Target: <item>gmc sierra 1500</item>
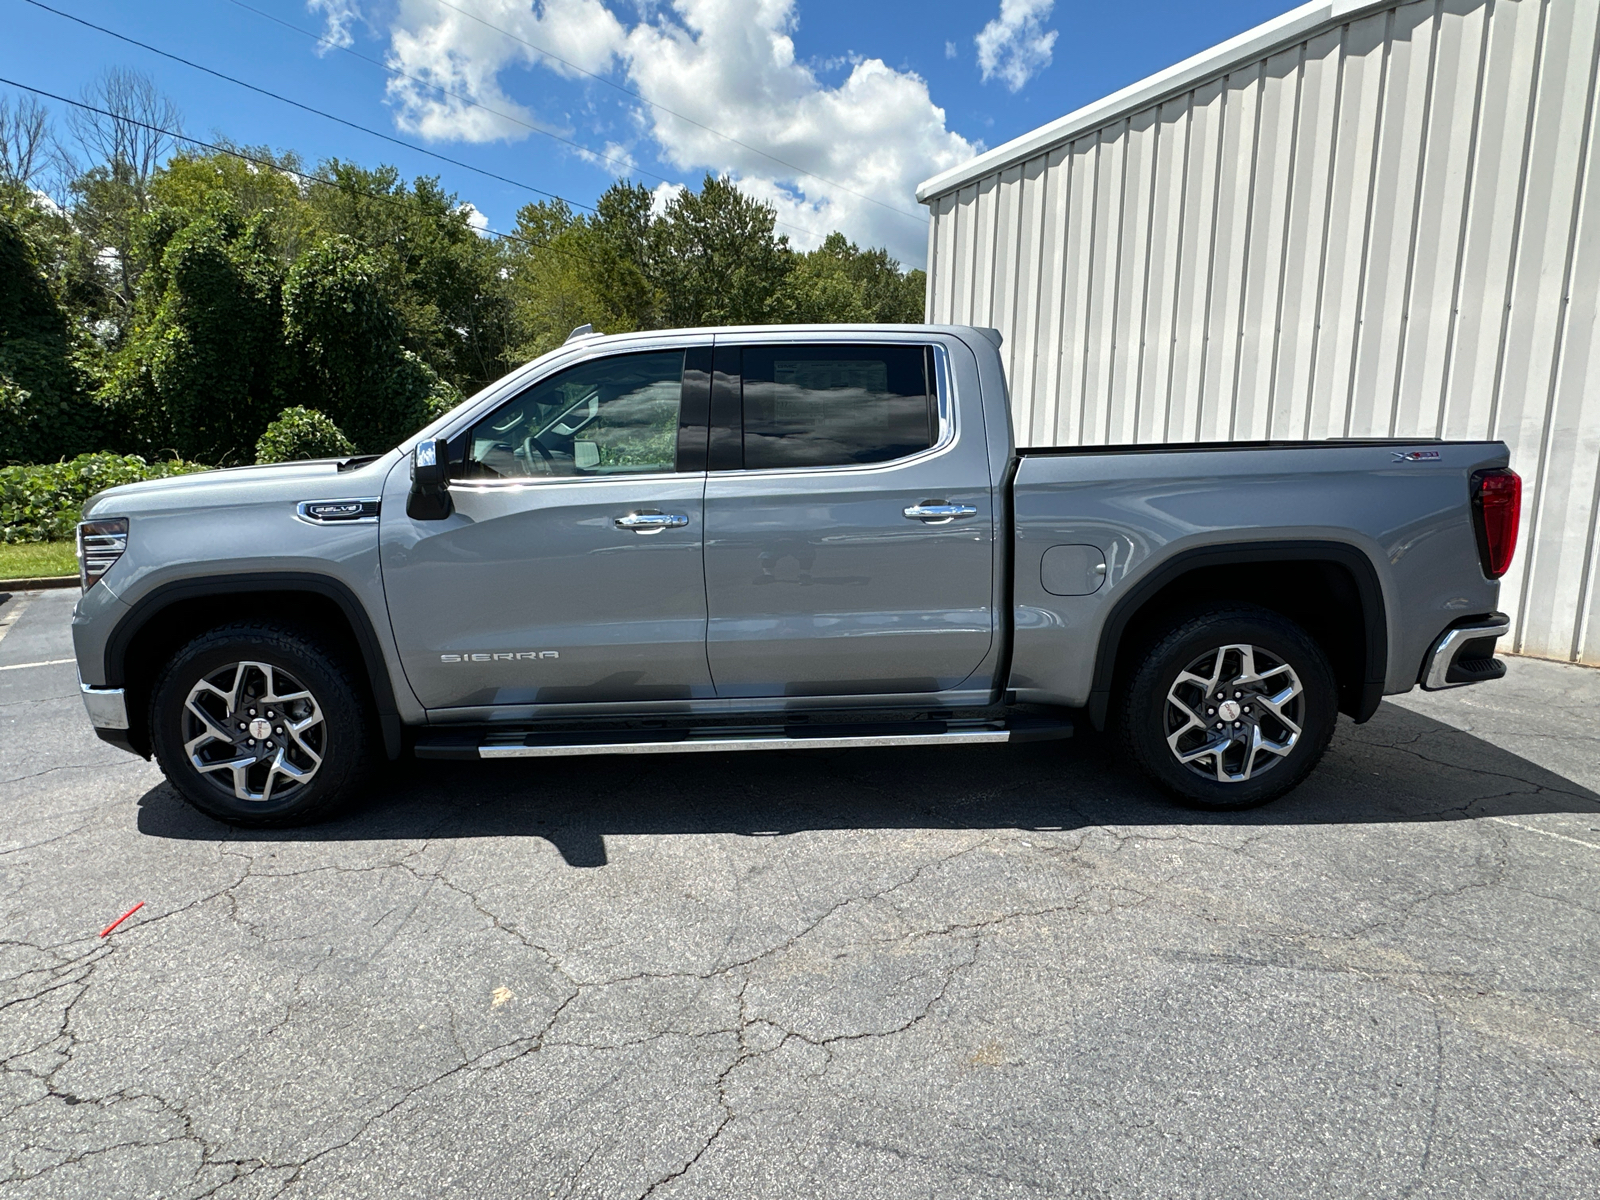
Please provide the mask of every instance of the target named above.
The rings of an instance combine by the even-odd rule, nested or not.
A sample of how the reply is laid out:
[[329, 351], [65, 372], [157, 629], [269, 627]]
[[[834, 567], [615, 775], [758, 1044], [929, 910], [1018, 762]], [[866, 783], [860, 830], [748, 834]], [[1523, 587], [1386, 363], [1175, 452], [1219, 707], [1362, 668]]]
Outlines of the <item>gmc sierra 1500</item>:
[[311, 820], [357, 789], [379, 755], [463, 758], [999, 742], [1067, 736], [1076, 718], [1110, 731], [1149, 774], [1185, 801], [1215, 809], [1254, 806], [1290, 790], [1317, 764], [1341, 711], [1364, 722], [1387, 694], [1498, 679], [1498, 586], [1515, 546], [1521, 489], [1501, 442], [1353, 440], [1015, 449], [997, 333], [968, 327], [874, 326], [667, 330], [607, 337], [581, 332], [383, 455], [220, 471], [113, 488], [90, 501], [79, 533], [84, 591], [73, 621], [83, 699], [100, 737], [157, 761], [183, 797], [218, 819], [257, 826]]

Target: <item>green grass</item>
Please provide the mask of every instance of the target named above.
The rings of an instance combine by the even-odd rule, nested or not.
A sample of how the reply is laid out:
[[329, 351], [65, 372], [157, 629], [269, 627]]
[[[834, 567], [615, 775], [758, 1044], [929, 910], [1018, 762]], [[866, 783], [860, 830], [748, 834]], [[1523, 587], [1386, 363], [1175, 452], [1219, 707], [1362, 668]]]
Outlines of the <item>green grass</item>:
[[76, 575], [78, 570], [74, 543], [69, 541], [10, 544], [0, 543], [0, 579]]

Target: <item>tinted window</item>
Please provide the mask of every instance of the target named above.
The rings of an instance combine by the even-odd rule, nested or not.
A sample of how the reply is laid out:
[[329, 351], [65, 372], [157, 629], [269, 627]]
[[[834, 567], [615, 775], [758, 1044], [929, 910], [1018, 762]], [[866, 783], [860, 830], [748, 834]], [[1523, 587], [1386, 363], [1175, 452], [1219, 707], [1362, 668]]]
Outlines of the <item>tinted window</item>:
[[808, 345], [752, 348], [743, 351], [743, 461], [746, 469], [874, 463], [902, 457], [930, 447], [936, 438], [935, 410], [930, 395], [924, 347]]
[[468, 477], [505, 478], [669, 472], [674, 470], [684, 355], [680, 351], [620, 356], [584, 363], [539, 382], [472, 428], [464, 471]]

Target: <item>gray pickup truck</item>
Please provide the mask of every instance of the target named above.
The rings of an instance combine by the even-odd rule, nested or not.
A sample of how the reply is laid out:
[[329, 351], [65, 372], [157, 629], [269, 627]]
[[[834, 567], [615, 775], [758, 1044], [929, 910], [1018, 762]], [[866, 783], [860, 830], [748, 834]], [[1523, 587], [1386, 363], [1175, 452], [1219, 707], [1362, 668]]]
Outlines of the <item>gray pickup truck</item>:
[[1219, 810], [1261, 804], [1296, 786], [1319, 761], [1341, 712], [1364, 722], [1387, 694], [1499, 679], [1497, 594], [1516, 542], [1521, 486], [1501, 442], [1358, 440], [1020, 449], [1015, 447], [998, 333], [966, 326], [814, 326], [662, 331], [606, 337], [583, 331], [381, 456], [234, 469], [113, 488], [90, 501], [79, 534], [84, 591], [73, 624], [84, 704], [101, 738], [158, 761], [176, 790], [206, 814], [242, 825], [292, 824], [320, 816], [355, 791], [383, 757], [465, 758], [993, 743], [1066, 737], [1078, 721], [1106, 730], [1156, 780], [1186, 802]]

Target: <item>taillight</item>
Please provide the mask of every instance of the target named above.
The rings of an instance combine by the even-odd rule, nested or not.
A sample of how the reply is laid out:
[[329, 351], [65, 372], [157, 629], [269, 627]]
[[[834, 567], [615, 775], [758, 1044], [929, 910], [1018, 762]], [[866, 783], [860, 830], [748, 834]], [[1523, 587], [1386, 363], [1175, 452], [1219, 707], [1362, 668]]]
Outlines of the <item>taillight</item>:
[[85, 592], [95, 584], [126, 550], [129, 523], [127, 517], [81, 521], [77, 528], [77, 554], [80, 565], [80, 583]]
[[1475, 528], [1480, 558], [1484, 572], [1489, 578], [1497, 579], [1504, 575], [1511, 565], [1519, 532], [1522, 485], [1520, 477], [1509, 468], [1476, 472], [1472, 478], [1472, 500]]

